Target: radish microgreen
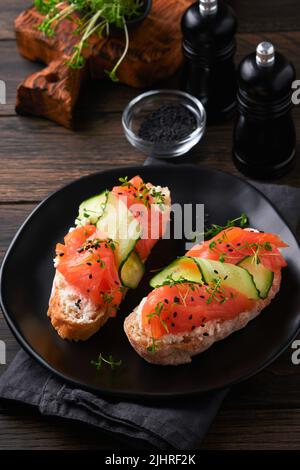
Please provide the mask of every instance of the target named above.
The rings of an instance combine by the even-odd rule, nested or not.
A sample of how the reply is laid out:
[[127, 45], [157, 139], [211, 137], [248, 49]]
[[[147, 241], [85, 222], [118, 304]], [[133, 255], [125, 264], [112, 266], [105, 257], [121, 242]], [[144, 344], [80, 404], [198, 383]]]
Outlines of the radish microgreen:
[[121, 366], [122, 364], [122, 360], [116, 361], [113, 358], [110, 354], [108, 358], [106, 358], [100, 353], [97, 359], [98, 360], [92, 360], [91, 363], [96, 369], [98, 372], [102, 368], [103, 364], [108, 364], [111, 368], [113, 370], [117, 367]]
[[[67, 63], [70, 68], [77, 69], [82, 68], [85, 64], [86, 60], [84, 54], [84, 49], [88, 47], [88, 41], [91, 36], [95, 34], [103, 38], [109, 36], [111, 26], [123, 29], [125, 37], [125, 45], [123, 53], [111, 71], [105, 71], [112, 81], [118, 81], [117, 71], [126, 56], [129, 46], [129, 36], [128, 32], [127, 21], [139, 17], [142, 11], [144, 0], [116, 0], [112, 1], [104, 0], [67, 0], [63, 2], [60, 0], [34, 0], [34, 4], [36, 8], [41, 14], [45, 15], [44, 21], [37, 28], [50, 38], [54, 36], [58, 25], [64, 20], [72, 20], [76, 22], [77, 26], [73, 34], [82, 36], [74, 47], [72, 55]], [[74, 14], [79, 15], [74, 18]]]

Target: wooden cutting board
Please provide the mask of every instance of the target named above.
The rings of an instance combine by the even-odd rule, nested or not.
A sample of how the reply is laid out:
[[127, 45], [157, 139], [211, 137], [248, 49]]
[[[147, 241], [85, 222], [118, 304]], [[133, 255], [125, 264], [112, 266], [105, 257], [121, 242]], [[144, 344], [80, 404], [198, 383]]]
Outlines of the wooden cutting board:
[[[72, 54], [73, 47], [78, 41], [78, 36], [72, 34], [77, 27], [75, 21], [65, 20], [58, 25], [55, 36], [50, 39], [37, 29], [43, 18], [33, 6], [20, 14], [15, 21], [15, 27], [17, 43], [20, 54], [29, 60], [43, 62], [46, 66], [42, 71], [33, 74], [25, 79], [18, 88], [17, 96], [16, 111], [21, 114], [29, 114], [45, 117], [68, 128], [74, 128], [74, 112], [77, 101], [84, 83], [92, 79], [99, 79], [105, 76], [104, 70], [111, 70], [124, 50], [124, 39], [122, 34], [104, 39], [100, 38], [96, 35], [90, 38], [89, 45], [84, 51], [87, 60], [83, 69], [73, 70], [66, 65], [67, 60]], [[130, 47], [126, 58], [118, 70], [119, 81], [130, 86], [140, 88], [152, 86], [157, 81], [171, 76], [182, 63], [180, 22], [183, 12], [193, 2], [190, 0], [153, 0], [152, 8], [147, 18], [136, 28], [130, 31]]]

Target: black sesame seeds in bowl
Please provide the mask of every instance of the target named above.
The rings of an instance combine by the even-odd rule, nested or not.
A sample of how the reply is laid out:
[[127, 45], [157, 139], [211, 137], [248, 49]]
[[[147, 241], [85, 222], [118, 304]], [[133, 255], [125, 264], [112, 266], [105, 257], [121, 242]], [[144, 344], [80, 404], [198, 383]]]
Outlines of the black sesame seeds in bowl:
[[199, 100], [189, 94], [175, 90], [155, 90], [141, 94], [130, 102], [125, 109], [122, 118], [122, 122], [126, 137], [130, 143], [144, 153], [153, 157], [166, 159], [180, 156], [186, 153], [199, 142], [203, 135], [206, 123], [206, 114], [203, 106]]

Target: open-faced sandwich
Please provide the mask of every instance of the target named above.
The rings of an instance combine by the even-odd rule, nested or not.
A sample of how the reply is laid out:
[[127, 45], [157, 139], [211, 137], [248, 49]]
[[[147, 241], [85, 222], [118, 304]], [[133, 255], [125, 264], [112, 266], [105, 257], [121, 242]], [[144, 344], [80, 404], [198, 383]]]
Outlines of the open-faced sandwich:
[[146, 183], [137, 175], [130, 180], [120, 177], [120, 185], [115, 187], [85, 201], [80, 205], [79, 213], [74, 226], [65, 237], [64, 244], [57, 243], [55, 263], [56, 272], [49, 304], [48, 314], [54, 327], [62, 338], [73, 340], [85, 340], [99, 330], [109, 317], [114, 317], [128, 288], [136, 288], [144, 273], [144, 264], [156, 242], [164, 233], [170, 212], [170, 193], [168, 189]]
[[215, 342], [246, 326], [248, 322], [257, 316], [271, 301], [279, 290], [281, 281], [281, 269], [287, 265], [279, 249], [287, 246], [279, 237], [270, 233], [262, 233], [252, 229], [245, 229], [238, 227], [230, 227], [222, 231], [209, 240], [195, 246], [183, 257], [177, 259], [153, 278], [150, 283], [154, 289], [125, 320], [124, 328], [130, 342], [136, 351], [148, 362], [165, 365], [176, 365], [190, 362], [192, 357], [207, 349]]

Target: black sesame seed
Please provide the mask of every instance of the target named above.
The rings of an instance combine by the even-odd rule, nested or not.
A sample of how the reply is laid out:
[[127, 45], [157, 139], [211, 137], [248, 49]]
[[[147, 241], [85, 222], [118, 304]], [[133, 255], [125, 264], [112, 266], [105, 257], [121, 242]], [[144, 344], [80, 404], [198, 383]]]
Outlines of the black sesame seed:
[[204, 331], [203, 336], [209, 336], [209, 333], [205, 332]]
[[92, 266], [92, 263], [90, 262], [85, 263], [89, 266]]
[[62, 257], [64, 256], [64, 253], [60, 253], [59, 256]]
[[239, 242], [235, 245], [240, 246], [241, 246], [241, 243]]
[[177, 312], [174, 312], [173, 315], [174, 318], [176, 318], [177, 314]]
[[205, 296], [204, 295], [200, 295], [200, 298], [205, 299]]
[[202, 329], [204, 326], [205, 328], [205, 324], [201, 324]]
[[191, 299], [192, 303], [194, 301], [194, 297], [191, 297], [190, 301]]
[[231, 248], [227, 250], [230, 252], [233, 252], [233, 249]]
[[190, 110], [182, 105], [178, 105], [166, 104], [156, 109], [147, 116], [141, 124], [138, 134], [142, 139], [152, 142], [161, 142], [165, 143], [180, 140], [189, 135], [191, 131], [195, 129], [196, 120]]
[[191, 315], [193, 314], [189, 315], [188, 319], [191, 320], [192, 320], [193, 316]]
[[175, 327], [175, 325], [172, 321], [171, 326], [174, 327]]
[[225, 281], [228, 277], [228, 275], [225, 275], [224, 279]]
[[191, 328], [191, 330], [194, 330], [196, 327], [194, 324]]
[[92, 277], [92, 274], [89, 274], [89, 279], [92, 279], [93, 275]]
[[180, 301], [180, 300], [176, 295], [174, 298], [174, 303], [179, 303]]
[[230, 244], [226, 244], [226, 247], [229, 248], [230, 248]]
[[164, 299], [164, 301], [167, 305], [169, 303], [168, 299]]
[[214, 273], [217, 274], [218, 274], [218, 272], [215, 268]]

